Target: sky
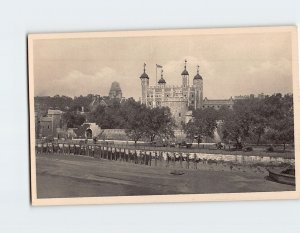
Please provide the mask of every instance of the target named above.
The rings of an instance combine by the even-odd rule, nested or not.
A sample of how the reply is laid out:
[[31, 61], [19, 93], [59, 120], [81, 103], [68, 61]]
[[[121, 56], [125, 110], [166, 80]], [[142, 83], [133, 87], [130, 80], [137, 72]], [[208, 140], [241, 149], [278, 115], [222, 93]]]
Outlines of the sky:
[[143, 71], [143, 64], [146, 63], [146, 72], [150, 78], [150, 85], [154, 85], [156, 78], [156, 64], [163, 65], [164, 77], [168, 85], [181, 85], [181, 73], [184, 68], [184, 60], [187, 59], [187, 69], [190, 75], [190, 84], [196, 73], [198, 64], [200, 68], [200, 73], [203, 78], [203, 87], [204, 97], [211, 99], [221, 99], [242, 95], [255, 94], [292, 93], [292, 58], [291, 35], [285, 32], [267, 33], [227, 34], [176, 36], [161, 36], [110, 38], [44, 39], [34, 40], [33, 47], [34, 81], [34, 96], [53, 96], [57, 94], [71, 97], [90, 94], [108, 95], [112, 81], [119, 82], [125, 98], [134, 97], [137, 101], [141, 95], [141, 82], [139, 78]]

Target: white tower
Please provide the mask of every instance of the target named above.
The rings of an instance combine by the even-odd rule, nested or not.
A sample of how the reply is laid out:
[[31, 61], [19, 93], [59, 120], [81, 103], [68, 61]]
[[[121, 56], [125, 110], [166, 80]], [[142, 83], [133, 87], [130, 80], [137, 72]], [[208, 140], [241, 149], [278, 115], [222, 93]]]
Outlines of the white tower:
[[186, 66], [187, 60], [185, 60], [185, 63], [183, 72], [181, 73], [182, 79], [182, 87], [184, 88], [189, 86], [189, 74], [187, 70], [186, 71]]
[[202, 108], [203, 104], [203, 81], [202, 77], [199, 73], [199, 64], [197, 67], [197, 73], [194, 77], [193, 81], [193, 85], [195, 88], [195, 109], [200, 108]]
[[142, 89], [142, 98], [141, 103], [143, 104], [147, 104], [147, 93], [149, 85], [149, 78], [145, 71], [146, 64], [144, 62], [144, 71], [142, 75], [140, 76]]

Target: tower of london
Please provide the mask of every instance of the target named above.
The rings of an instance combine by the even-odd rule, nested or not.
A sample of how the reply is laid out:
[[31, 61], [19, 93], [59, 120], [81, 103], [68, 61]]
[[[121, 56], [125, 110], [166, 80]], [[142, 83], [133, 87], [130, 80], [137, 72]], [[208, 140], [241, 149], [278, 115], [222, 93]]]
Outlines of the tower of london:
[[196, 73], [191, 82], [189, 73], [187, 69], [187, 61], [185, 60], [184, 64], [184, 68], [181, 74], [182, 82], [180, 86], [171, 85], [167, 85], [167, 84], [163, 76], [163, 69], [161, 69], [161, 76], [158, 82], [153, 86], [149, 86], [149, 81], [150, 77], [146, 74], [146, 64], [144, 64], [144, 71], [140, 77], [141, 81], [142, 91], [141, 103], [151, 108], [160, 107], [169, 107], [173, 117], [174, 117], [177, 127], [181, 127], [182, 124], [187, 122], [191, 118], [192, 110], [202, 108], [207, 108], [211, 107], [217, 109], [221, 108], [223, 105], [231, 109], [233, 105], [233, 100], [232, 98], [225, 100], [209, 100], [206, 98], [203, 99], [203, 79], [199, 72], [199, 66], [196, 67]]

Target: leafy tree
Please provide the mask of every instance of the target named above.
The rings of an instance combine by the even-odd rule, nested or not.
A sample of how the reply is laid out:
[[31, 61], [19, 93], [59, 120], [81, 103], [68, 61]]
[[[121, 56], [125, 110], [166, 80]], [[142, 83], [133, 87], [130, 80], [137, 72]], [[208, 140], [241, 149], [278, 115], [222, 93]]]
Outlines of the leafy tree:
[[187, 135], [188, 138], [192, 139], [197, 138], [198, 148], [200, 143], [204, 137], [209, 137], [213, 138], [214, 136], [214, 132], [217, 127], [217, 118], [218, 118], [216, 110], [212, 108], [207, 108], [205, 109], [200, 109], [194, 110], [193, 115], [193, 119], [188, 122], [188, 123], [184, 125], [184, 130]]
[[84, 115], [79, 114], [76, 112], [66, 112], [62, 115], [62, 119], [65, 124], [66, 124], [67, 128], [73, 128], [78, 127], [84, 123], [86, 119]]
[[169, 108], [164, 107], [160, 108], [156, 107], [157, 108], [147, 109], [146, 112], [147, 112], [145, 125], [146, 123], [146, 129], [145, 134], [150, 140], [152, 143], [157, 137], [165, 139], [168, 139], [174, 137], [174, 131], [175, 123], [174, 119], [173, 119]]
[[253, 98], [235, 101], [232, 113], [228, 115], [224, 119], [224, 123], [222, 128], [223, 132], [223, 140], [234, 140], [237, 144], [242, 143], [248, 140], [252, 141], [254, 139], [258, 145], [260, 142], [261, 138], [265, 136], [269, 141], [277, 143], [280, 142], [284, 144], [284, 149], [286, 143], [293, 142], [293, 103], [293, 99], [292, 95], [285, 95], [284, 97], [280, 94], [276, 94], [262, 98]]
[[272, 114], [269, 115], [269, 121], [267, 134], [267, 138], [276, 143], [283, 143], [283, 150], [285, 151], [287, 143], [294, 143], [294, 118], [293, 99], [293, 95], [286, 95], [283, 97], [279, 95], [272, 95], [265, 100], [273, 105], [273, 109]]
[[131, 110], [134, 110], [127, 115], [128, 119], [127, 124], [128, 124], [128, 128], [125, 131], [126, 135], [136, 143], [139, 140], [146, 134], [146, 108], [145, 108], [142, 106], [136, 106], [136, 108], [133, 108], [132, 106]]

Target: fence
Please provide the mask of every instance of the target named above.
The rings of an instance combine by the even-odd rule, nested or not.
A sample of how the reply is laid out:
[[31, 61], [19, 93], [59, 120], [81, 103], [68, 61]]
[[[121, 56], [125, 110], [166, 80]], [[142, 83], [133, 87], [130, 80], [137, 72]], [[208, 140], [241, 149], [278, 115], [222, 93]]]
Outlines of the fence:
[[77, 143], [37, 143], [36, 150], [36, 154], [53, 154], [51, 153], [74, 155], [80, 155], [109, 160], [126, 162], [151, 166], [155, 166], [179, 168], [190, 168], [191, 162], [196, 169], [199, 162], [210, 164], [226, 163], [233, 164], [253, 164], [257, 163], [268, 164], [294, 164], [295, 162], [294, 158], [290, 158], [253, 155], [248, 156], [227, 154], [217, 154], [197, 152], [188, 149], [174, 148], [160, 148], [143, 146], [119, 145], [104, 143], [93, 144]]

